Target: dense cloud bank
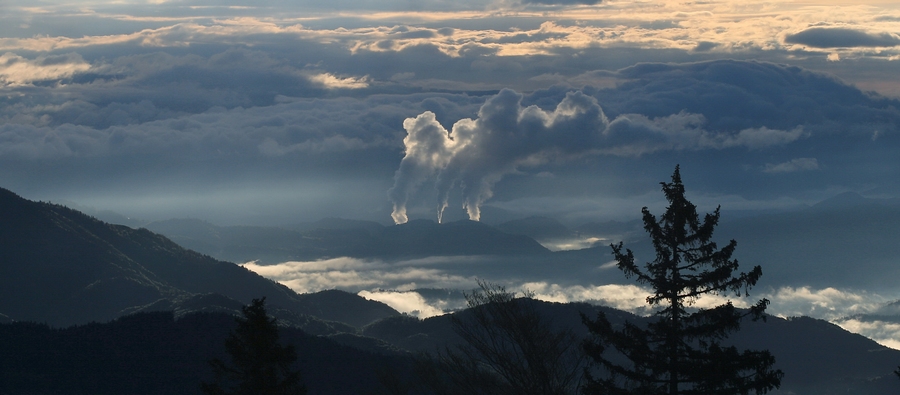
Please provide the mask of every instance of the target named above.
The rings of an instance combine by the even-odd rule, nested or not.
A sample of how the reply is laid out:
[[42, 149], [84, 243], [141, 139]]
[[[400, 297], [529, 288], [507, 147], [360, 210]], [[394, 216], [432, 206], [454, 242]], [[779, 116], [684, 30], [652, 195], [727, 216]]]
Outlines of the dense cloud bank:
[[[845, 190], [895, 195], [898, 101], [865, 91], [898, 92], [895, 39], [900, 13], [877, 7], [812, 8], [793, 4], [774, 5], [766, 15], [744, 13], [744, 2], [642, 4], [587, 1], [539, 1], [435, 2], [228, 3], [176, 1], [149, 6], [125, 3], [84, 5], [5, 3], [0, 30], [0, 183], [32, 198], [68, 200], [155, 219], [187, 215], [233, 223], [256, 217], [255, 222], [316, 220], [307, 215], [355, 217], [401, 223], [405, 218], [488, 218], [503, 211], [509, 216], [550, 214], [572, 218], [609, 218], [616, 202], [649, 202], [658, 182], [679, 162], [699, 194], [759, 208], [806, 204]], [[344, 191], [337, 199], [329, 191]]]
[[[702, 151], [729, 151], [734, 159], [779, 158], [773, 162], [739, 163], [718, 157], [717, 166], [750, 167], [755, 175], [824, 171], [824, 164], [841, 168], [874, 153], [878, 160], [885, 159], [898, 147], [899, 101], [866, 94], [829, 76], [792, 67], [756, 62], [721, 61], [679, 65], [665, 64], [641, 64], [618, 71], [617, 76], [626, 81], [614, 89], [587, 89], [580, 91], [554, 89], [536, 92], [529, 99], [507, 90], [487, 100], [475, 119], [461, 119], [448, 131], [428, 111], [406, 121], [405, 155], [395, 175], [395, 186], [388, 192], [394, 204], [393, 217], [396, 223], [407, 222], [406, 202], [422, 183], [432, 179], [437, 190], [437, 216], [440, 221], [451, 187], [460, 186], [463, 206], [471, 220], [480, 220], [480, 206], [493, 195], [493, 188], [504, 176], [551, 163], [558, 165], [586, 155], [639, 158], [657, 153], [701, 151], [688, 161], [700, 167], [717, 156]], [[880, 167], [878, 173], [855, 175], [874, 182], [889, 176]], [[783, 156], [792, 152], [816, 152], [821, 158]], [[549, 109], [543, 110], [536, 104], [526, 105], [522, 102], [540, 103]], [[830, 169], [830, 175], [842, 169]]]
[[[74, 73], [66, 86], [30, 85], [6, 89], [30, 94], [7, 96], [0, 110], [0, 158], [9, 165], [45, 173], [42, 178], [52, 181], [74, 168], [106, 168], [101, 174], [127, 183], [136, 177], [152, 182], [242, 167], [244, 173], [227, 176], [278, 179], [345, 177], [353, 173], [383, 179], [381, 190], [362, 192], [358, 204], [386, 210], [384, 194], [388, 188], [395, 222], [405, 222], [404, 209], [413, 205], [417, 216], [433, 217], [448, 205], [465, 208], [470, 219], [480, 219], [480, 210], [511, 175], [524, 192], [551, 181], [570, 191], [586, 172], [602, 171], [598, 179], [644, 181], [640, 194], [649, 192], [675, 163], [681, 163], [700, 180], [699, 189], [749, 196], [761, 192], [753, 186], [768, 185], [771, 195], [797, 193], [796, 187], [858, 189], [863, 185], [892, 187], [898, 169], [883, 165], [897, 150], [900, 101], [863, 92], [830, 76], [791, 66], [730, 60], [680, 64], [643, 63], [605, 74], [621, 82], [617, 87], [572, 89], [560, 85], [526, 94], [508, 90], [493, 92], [378, 93], [371, 88], [341, 87], [336, 97], [322, 88], [303, 91], [317, 98], [295, 96], [305, 86], [278, 80], [278, 73], [266, 74], [269, 62], [246, 50], [227, 49], [203, 61], [191, 60], [203, 68], [166, 66], [131, 79], [94, 78], [80, 84]], [[3, 178], [21, 189], [47, 190], [38, 179], [7, 169]], [[204, 85], [197, 77], [207, 71], [236, 76], [227, 86]], [[180, 163], [173, 172], [153, 173], [157, 157]], [[155, 63], [182, 62], [169, 55], [156, 54]], [[265, 92], [269, 100], [254, 99], [253, 89]], [[149, 80], [158, 82], [146, 90], [138, 89]], [[800, 186], [790, 174], [804, 174]], [[512, 192], [499, 192], [507, 203]], [[132, 174], [111, 170], [136, 169]], [[597, 191], [590, 186], [581, 193]], [[64, 57], [61, 64], [76, 58]]]

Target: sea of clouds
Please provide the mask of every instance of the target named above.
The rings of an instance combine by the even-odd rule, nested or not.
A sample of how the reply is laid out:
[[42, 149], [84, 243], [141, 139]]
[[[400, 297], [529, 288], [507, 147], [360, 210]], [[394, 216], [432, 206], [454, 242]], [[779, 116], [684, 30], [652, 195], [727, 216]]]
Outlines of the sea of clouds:
[[[624, 277], [620, 283], [597, 284], [586, 278], [583, 284], [574, 283], [569, 279], [561, 278], [562, 281], [514, 278], [514, 276], [488, 278], [463, 272], [488, 262], [484, 257], [437, 257], [389, 262], [381, 260], [348, 258], [347, 257], [305, 262], [286, 262], [275, 265], [262, 265], [252, 262], [244, 263], [244, 267], [287, 286], [299, 293], [315, 292], [335, 288], [353, 292], [368, 299], [382, 302], [399, 311], [422, 319], [447, 313], [467, 307], [464, 294], [477, 288], [479, 279], [495, 283], [520, 294], [529, 293], [536, 299], [552, 302], [585, 302], [613, 307], [640, 315], [650, 315], [655, 310], [645, 303], [650, 291], [645, 287], [627, 283]], [[805, 286], [780, 286], [776, 288], [761, 286], [751, 289], [751, 298], [736, 297], [732, 294], [707, 296], [698, 300], [693, 306], [697, 308], [711, 307], [729, 301], [738, 307], [748, 307], [762, 297], [771, 301], [767, 313], [783, 318], [805, 316], [826, 320], [840, 326], [846, 330], [866, 336], [886, 346], [900, 350], [900, 324], [884, 319], [871, 319], [864, 316], [882, 311], [885, 305], [897, 299], [900, 295], [852, 289], [816, 288]], [[616, 271], [615, 266], [607, 263], [599, 270]]]

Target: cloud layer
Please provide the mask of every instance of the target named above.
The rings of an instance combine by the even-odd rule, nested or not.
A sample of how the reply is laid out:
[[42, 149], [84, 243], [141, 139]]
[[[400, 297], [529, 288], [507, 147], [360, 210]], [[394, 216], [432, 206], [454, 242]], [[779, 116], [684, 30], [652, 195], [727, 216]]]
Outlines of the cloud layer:
[[[742, 195], [768, 193], [767, 200], [787, 195], [800, 198], [806, 189], [836, 187], [851, 189], [881, 184], [898, 175], [897, 169], [878, 165], [891, 157], [898, 144], [898, 101], [866, 94], [829, 76], [799, 68], [760, 62], [719, 61], [679, 64], [641, 64], [602, 74], [620, 84], [609, 88], [556, 86], [523, 94], [510, 90], [479, 92], [418, 92], [406, 86], [402, 92], [384, 93], [385, 84], [361, 73], [327, 73], [330, 87], [314, 82], [323, 73], [288, 66], [269, 52], [230, 48], [206, 58], [157, 54], [118, 58], [116, 67], [94, 67], [94, 74], [64, 76], [65, 82], [10, 85], [0, 112], [0, 161], [6, 164], [0, 175], [4, 185], [34, 198], [69, 199], [96, 206], [99, 198], [113, 195], [109, 185], [123, 183], [146, 196], [157, 185], [188, 185], [205, 195], [226, 193], [242, 180], [273, 182], [282, 191], [286, 182], [298, 186], [325, 179], [352, 183], [354, 212], [379, 221], [409, 217], [435, 218], [446, 203], [453, 217], [480, 218], [484, 202], [510, 207], [513, 200], [531, 198], [532, 203], [556, 194], [567, 199], [610, 199], [611, 190], [632, 196], [648, 194], [676, 162], [698, 175], [695, 188], [718, 194]], [[81, 64], [77, 57], [66, 56], [60, 64]], [[67, 186], [72, 177], [81, 177], [82, 186]], [[231, 74], [238, 79], [222, 84], [215, 82]], [[130, 201], [123, 195], [102, 203]], [[338, 208], [322, 215], [342, 216]], [[396, 77], [404, 85], [408, 76]]]
[[882, 3], [819, 7], [809, 3], [719, 2], [468, 1], [283, 3], [267, 2], [234, 6], [204, 2], [38, 4], [18, 0], [4, 3], [0, 26], [0, 184], [34, 199], [68, 200], [154, 219], [196, 215], [218, 222], [312, 221], [317, 216], [350, 216], [387, 222], [413, 218], [434, 218], [446, 203], [442, 218], [492, 218], [483, 207], [515, 211], [508, 216], [551, 213], [584, 222], [638, 210], [676, 163], [681, 163], [695, 191], [705, 196], [725, 196], [749, 208], [810, 204], [831, 194], [851, 190], [895, 194], [898, 108], [898, 46], [891, 46], [900, 25], [900, 10]]
[[889, 33], [869, 33], [865, 31], [847, 28], [823, 28], [815, 27], [792, 34], [785, 35], [785, 42], [793, 44], [801, 44], [816, 48], [861, 47], [892, 47], [900, 45], [900, 35]]
[[[524, 280], [511, 275], [495, 273], [489, 278], [463, 274], [478, 272], [470, 270], [472, 263], [487, 264], [475, 257], [463, 258], [457, 257], [391, 262], [342, 258], [311, 262], [288, 262], [276, 265], [264, 266], [248, 263], [243, 266], [302, 293], [336, 288], [358, 293], [365, 298], [383, 302], [400, 311], [423, 319], [466, 307], [462, 293], [476, 288], [478, 277], [503, 285], [512, 292], [533, 294], [536, 299], [553, 302], [586, 302], [613, 307], [640, 315], [650, 315], [654, 310], [645, 302], [650, 290], [637, 285], [622, 283], [599, 284], [593, 281], [599, 276], [583, 276], [575, 283], [568, 279]], [[722, 295], [706, 296], [697, 300], [693, 308], [707, 308], [730, 301], [737, 307], [748, 307], [763, 297], [772, 301], [767, 312], [780, 317], [808, 316], [834, 322], [849, 331], [869, 337], [886, 346], [900, 349], [897, 339], [900, 334], [900, 325], [891, 320], [867, 318], [872, 314], [885, 314], [885, 305], [896, 297], [866, 291], [834, 288], [814, 288], [807, 286], [780, 286], [776, 288], [758, 288], [751, 291], [751, 298]]]

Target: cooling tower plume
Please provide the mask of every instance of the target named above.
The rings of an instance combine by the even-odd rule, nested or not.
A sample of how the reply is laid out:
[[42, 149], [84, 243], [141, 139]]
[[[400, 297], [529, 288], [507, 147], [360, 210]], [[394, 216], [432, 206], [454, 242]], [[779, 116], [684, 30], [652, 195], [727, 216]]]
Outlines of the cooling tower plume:
[[388, 192], [393, 208], [392, 216], [396, 224], [408, 222], [407, 204], [411, 195], [426, 181], [434, 180], [438, 193], [437, 217], [440, 222], [451, 191], [458, 186], [461, 190], [464, 208], [471, 220], [480, 220], [482, 204], [493, 196], [493, 186], [505, 176], [521, 168], [574, 157], [587, 153], [596, 148], [609, 122], [595, 99], [580, 92], [569, 92], [553, 111], [546, 111], [536, 106], [521, 107], [522, 94], [506, 89], [486, 101], [479, 111], [477, 119], [458, 120], [448, 132], [429, 111], [414, 118], [405, 119], [403, 125], [408, 134], [404, 139], [405, 155], [394, 177], [394, 185]]

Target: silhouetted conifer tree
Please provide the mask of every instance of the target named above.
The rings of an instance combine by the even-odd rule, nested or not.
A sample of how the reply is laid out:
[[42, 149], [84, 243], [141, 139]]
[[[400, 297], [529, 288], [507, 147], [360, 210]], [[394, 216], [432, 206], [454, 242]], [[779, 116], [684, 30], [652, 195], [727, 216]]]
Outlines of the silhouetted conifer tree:
[[[747, 273], [733, 274], [738, 268], [738, 261], [730, 258], [736, 246], [734, 239], [720, 250], [711, 239], [720, 214], [718, 207], [713, 214], [706, 214], [701, 223], [695, 206], [685, 198], [679, 169], [676, 165], [671, 183], [660, 183], [669, 205], [662, 217], [656, 218], [646, 207], [642, 209], [644, 228], [649, 233], [657, 258], [639, 268], [630, 249], [623, 250], [623, 244], [611, 245], [618, 266], [628, 278], [635, 277], [639, 283], [649, 284], [653, 293], [646, 299], [649, 304], [660, 308], [646, 328], [626, 322], [622, 329], [614, 328], [602, 312], [593, 321], [584, 316], [583, 320], [594, 337], [585, 342], [585, 351], [599, 366], [600, 376], [595, 377], [588, 371], [583, 392], [587, 394], [747, 394], [753, 391], [759, 395], [778, 387], [783, 373], [779, 370], [773, 370], [774, 358], [768, 351], [739, 351], [734, 347], [720, 344], [730, 332], [738, 330], [743, 317], [749, 315], [755, 320], [763, 317], [768, 300], [762, 299], [747, 311], [738, 310], [730, 302], [708, 309], [688, 309], [702, 295], [735, 293], [749, 297], [748, 291], [763, 274], [759, 265]], [[626, 357], [610, 352], [609, 347], [614, 348]]]
[[291, 365], [296, 361], [297, 357], [294, 347], [290, 345], [286, 346], [279, 344], [279, 334], [275, 319], [268, 317], [265, 307], [265, 298], [253, 300], [251, 304], [243, 307], [243, 318], [237, 318], [238, 326], [226, 340], [225, 346], [231, 360], [231, 366], [217, 358], [210, 361], [216, 377], [216, 383], [202, 383], [202, 389], [204, 393], [212, 395], [232, 394], [237, 395], [299, 395], [306, 394], [306, 388], [301, 384], [299, 371], [291, 369]]

